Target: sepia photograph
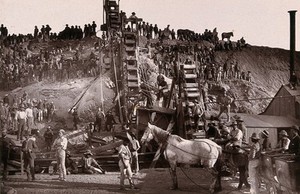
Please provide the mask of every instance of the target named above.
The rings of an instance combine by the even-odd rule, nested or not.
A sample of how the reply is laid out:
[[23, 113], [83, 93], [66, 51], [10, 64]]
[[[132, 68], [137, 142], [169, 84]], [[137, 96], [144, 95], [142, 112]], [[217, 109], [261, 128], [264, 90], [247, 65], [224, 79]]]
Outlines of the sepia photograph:
[[249, 1], [235, 0], [0, 0], [0, 194], [171, 194], [208, 193], [231, 194], [300, 194], [300, 3], [296, 0], [253, 0]]

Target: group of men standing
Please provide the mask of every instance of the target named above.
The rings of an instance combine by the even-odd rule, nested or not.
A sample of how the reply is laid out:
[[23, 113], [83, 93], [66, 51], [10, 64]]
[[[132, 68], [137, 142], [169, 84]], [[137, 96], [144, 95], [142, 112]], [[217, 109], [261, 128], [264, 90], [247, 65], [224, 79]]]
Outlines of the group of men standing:
[[[255, 132], [250, 135], [248, 144], [246, 139], [247, 129], [243, 123], [243, 121], [239, 116], [232, 123], [229, 127], [231, 127], [231, 131], [227, 126], [222, 124], [217, 127], [215, 123], [210, 123], [207, 132], [207, 138], [213, 139], [218, 143], [224, 146], [225, 151], [229, 152], [238, 153], [243, 153], [247, 154], [248, 164], [248, 168], [250, 184], [248, 183], [247, 178], [246, 168], [241, 165], [239, 165], [240, 180], [239, 181], [238, 189], [242, 188], [243, 184], [245, 184], [247, 188], [250, 188], [250, 192], [255, 194], [259, 192], [260, 179], [259, 178], [260, 174], [261, 160], [260, 158], [262, 153], [270, 153], [277, 152], [282, 154], [287, 153], [296, 155], [296, 157], [300, 157], [300, 146], [299, 127], [295, 125], [291, 127], [288, 134], [284, 129], [279, 132], [279, 138], [277, 146], [272, 146], [269, 137], [269, 133], [267, 130], [263, 130], [260, 134]], [[240, 163], [244, 162], [242, 157]]]

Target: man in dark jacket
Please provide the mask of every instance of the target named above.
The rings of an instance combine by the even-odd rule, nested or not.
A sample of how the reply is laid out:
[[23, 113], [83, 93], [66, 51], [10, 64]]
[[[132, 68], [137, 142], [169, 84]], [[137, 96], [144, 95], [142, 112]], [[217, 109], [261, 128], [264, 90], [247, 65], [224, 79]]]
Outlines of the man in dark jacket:
[[7, 178], [8, 173], [7, 168], [9, 158], [9, 154], [12, 146], [16, 144], [8, 137], [7, 138], [7, 133], [4, 129], [4, 131], [2, 131], [1, 145], [0, 143], [1, 148], [0, 152], [1, 158], [1, 162], [2, 162], [4, 167], [3, 168], [3, 179], [6, 180]]
[[113, 116], [111, 111], [108, 111], [107, 116], [106, 114], [106, 118], [105, 127], [106, 131], [111, 131], [112, 128], [115, 123], [116, 125], [116, 122], [114, 118], [114, 116]]
[[26, 140], [22, 142], [22, 147], [24, 162], [24, 167], [26, 171], [27, 175], [27, 181], [34, 181], [35, 179], [34, 161], [36, 157], [35, 152], [37, 150], [37, 146], [35, 141], [35, 137], [28, 133], [24, 136], [26, 136]]
[[288, 151], [291, 153], [296, 154], [294, 155], [300, 156], [300, 142], [299, 131], [299, 127], [295, 125], [291, 127], [290, 136], [291, 141], [290, 142]]
[[54, 136], [53, 132], [50, 125], [49, 127], [48, 125], [46, 132], [45, 130], [44, 137], [45, 141], [47, 150], [50, 151], [51, 149], [51, 148], [53, 141], [53, 136]]

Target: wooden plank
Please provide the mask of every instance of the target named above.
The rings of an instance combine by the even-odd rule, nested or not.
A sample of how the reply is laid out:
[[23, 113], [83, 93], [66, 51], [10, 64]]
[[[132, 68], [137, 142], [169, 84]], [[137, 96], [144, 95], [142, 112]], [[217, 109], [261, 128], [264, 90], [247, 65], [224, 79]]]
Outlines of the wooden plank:
[[198, 87], [198, 83], [186, 83], [184, 84], [186, 88], [193, 88]]
[[190, 92], [198, 92], [200, 90], [197, 88], [184, 88], [185, 91]]
[[197, 91], [197, 93], [188, 92], [187, 95], [188, 98], [190, 98], [193, 97], [191, 98], [195, 97], [199, 97], [200, 95]]
[[183, 76], [187, 79], [196, 79], [197, 77], [197, 75], [195, 74], [186, 74]]
[[113, 149], [120, 146], [122, 143], [122, 141], [115, 141], [117, 142], [113, 142], [107, 145], [104, 145], [90, 150], [92, 151], [92, 152], [96, 154], [100, 154], [102, 152]]
[[196, 65], [184, 65], [184, 67], [182, 67], [186, 70], [189, 70], [196, 69]]

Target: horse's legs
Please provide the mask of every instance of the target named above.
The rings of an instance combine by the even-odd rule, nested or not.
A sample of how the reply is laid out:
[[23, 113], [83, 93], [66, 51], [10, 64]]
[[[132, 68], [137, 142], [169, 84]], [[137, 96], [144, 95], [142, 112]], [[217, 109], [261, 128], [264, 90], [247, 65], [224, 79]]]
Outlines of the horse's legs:
[[224, 165], [222, 160], [220, 159], [218, 159], [215, 164], [213, 168], [212, 167], [213, 172], [214, 180], [211, 186], [211, 188], [212, 186], [215, 192], [217, 191], [221, 191], [222, 189], [221, 180], [221, 176], [222, 166]]
[[246, 166], [240, 166], [238, 167], [239, 175], [239, 182], [238, 189], [241, 189], [243, 184], [247, 185], [245, 186], [248, 187], [249, 189], [250, 185], [247, 180], [246, 170]]
[[176, 170], [176, 162], [175, 164], [169, 163], [170, 165], [170, 172], [172, 180], [173, 185], [172, 185], [171, 189], [174, 190], [178, 189], [178, 184]]

